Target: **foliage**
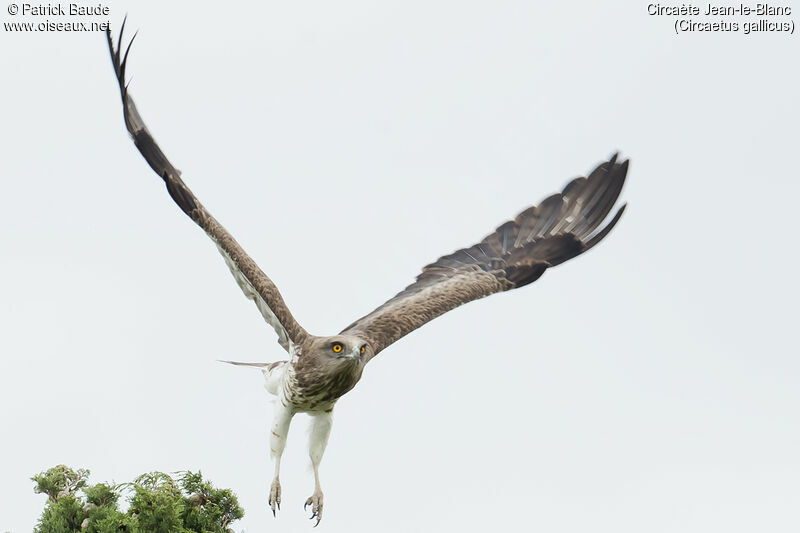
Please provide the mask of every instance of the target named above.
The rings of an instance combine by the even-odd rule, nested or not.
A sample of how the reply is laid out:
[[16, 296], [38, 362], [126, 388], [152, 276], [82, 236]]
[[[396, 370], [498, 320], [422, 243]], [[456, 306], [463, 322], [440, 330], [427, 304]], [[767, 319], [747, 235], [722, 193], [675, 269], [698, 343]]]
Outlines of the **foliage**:
[[[44, 510], [34, 533], [229, 533], [231, 523], [245, 515], [232, 490], [214, 488], [210, 481], [203, 480], [201, 472], [179, 472], [177, 479], [159, 471], [141, 475], [132, 482], [116, 485], [103, 484], [87, 485], [89, 471], [82, 469], [76, 471], [62, 464], [31, 478], [35, 483], [34, 491], [49, 496]], [[121, 509], [118, 504], [123, 493], [127, 496], [127, 512]]]
[[89, 470], [79, 469], [77, 472], [64, 465], [59, 465], [35, 476], [31, 479], [37, 484], [34, 490], [37, 493], [43, 493], [47, 494], [50, 501], [55, 502], [59, 497], [67, 495], [83, 487], [89, 474]]

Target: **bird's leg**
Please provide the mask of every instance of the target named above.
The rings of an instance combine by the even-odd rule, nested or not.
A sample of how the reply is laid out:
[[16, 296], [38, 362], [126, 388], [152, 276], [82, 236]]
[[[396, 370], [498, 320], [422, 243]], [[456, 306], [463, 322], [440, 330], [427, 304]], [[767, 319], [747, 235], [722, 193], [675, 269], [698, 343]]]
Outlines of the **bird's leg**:
[[311, 505], [312, 512], [311, 519], [316, 518], [315, 528], [318, 525], [322, 517], [323, 507], [323, 495], [320, 482], [319, 473], [319, 466], [327, 444], [332, 425], [332, 410], [326, 412], [312, 415], [309, 452], [314, 472], [315, 480], [315, 489], [313, 495], [307, 499], [304, 509]]
[[275, 463], [274, 478], [270, 490], [269, 501], [269, 505], [275, 517], [276, 509], [280, 510], [281, 494], [281, 489], [279, 479], [280, 465], [282, 454], [284, 450], [291, 420], [294, 413], [292, 409], [284, 405], [283, 401], [278, 401], [275, 405], [275, 409], [270, 437], [270, 445], [271, 455]]

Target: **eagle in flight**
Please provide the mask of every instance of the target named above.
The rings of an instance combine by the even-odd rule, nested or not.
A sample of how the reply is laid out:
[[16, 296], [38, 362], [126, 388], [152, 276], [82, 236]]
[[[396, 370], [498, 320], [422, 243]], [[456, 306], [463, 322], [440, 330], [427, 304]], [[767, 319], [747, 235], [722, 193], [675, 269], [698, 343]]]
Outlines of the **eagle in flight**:
[[280, 465], [291, 420], [296, 413], [308, 413], [312, 419], [309, 451], [315, 478], [314, 493], [305, 501], [318, 525], [323, 513], [323, 497], [318, 470], [332, 426], [332, 413], [337, 400], [357, 384], [367, 363], [391, 344], [444, 313], [466, 303], [492, 294], [525, 286], [535, 281], [549, 268], [576, 257], [600, 242], [618, 222], [626, 205], [621, 206], [606, 225], [600, 226], [616, 203], [626, 177], [628, 161], [618, 162], [616, 156], [596, 167], [588, 176], [573, 179], [562, 191], [523, 211], [473, 246], [455, 251], [424, 267], [414, 282], [376, 309], [347, 326], [336, 336], [318, 336], [307, 332], [293, 316], [275, 285], [232, 236], [204, 207], [182, 180], [180, 171], [173, 166], [150, 134], [128, 92], [125, 77], [127, 58], [133, 39], [121, 55], [123, 24], [115, 47], [108, 29], [106, 36], [121, 95], [126, 127], [136, 146], [152, 169], [164, 180], [168, 192], [180, 209], [202, 228], [216, 245], [245, 296], [254, 301], [266, 321], [277, 332], [279, 344], [288, 352], [288, 359], [269, 364], [226, 362], [259, 368], [264, 372], [267, 391], [277, 397], [270, 436], [270, 449], [274, 464], [274, 475], [269, 495], [269, 505], [274, 515], [281, 502]]

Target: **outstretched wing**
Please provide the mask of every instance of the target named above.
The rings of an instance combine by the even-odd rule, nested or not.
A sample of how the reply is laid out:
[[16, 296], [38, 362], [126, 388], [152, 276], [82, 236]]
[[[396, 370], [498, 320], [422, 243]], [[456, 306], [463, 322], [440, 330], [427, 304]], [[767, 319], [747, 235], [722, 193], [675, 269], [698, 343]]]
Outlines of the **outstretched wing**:
[[291, 352], [290, 343], [298, 344], [307, 333], [293, 317], [274, 283], [260, 269], [225, 228], [206, 210], [180, 177], [180, 172], [169, 161], [151, 135], [139, 114], [125, 84], [125, 73], [128, 54], [133, 40], [128, 44], [125, 54], [121, 56], [122, 35], [125, 25], [123, 21], [116, 50], [111, 38], [110, 29], [106, 33], [109, 50], [121, 93], [126, 127], [138, 149], [152, 169], [163, 179], [170, 195], [184, 213], [200, 226], [216, 244], [231, 272], [247, 298], [253, 300], [266, 320], [275, 330], [284, 349]]
[[561, 193], [548, 197], [537, 206], [530, 207], [470, 248], [461, 249], [424, 267], [416, 282], [376, 309], [347, 327], [341, 333], [356, 335], [370, 343], [373, 356], [407, 334], [455, 307], [491, 294], [524, 286], [538, 279], [546, 269], [580, 255], [603, 239], [619, 220], [625, 207], [620, 207], [611, 221], [601, 229], [597, 229], [615, 204], [625, 181], [629, 161], [617, 164], [615, 155], [610, 161], [600, 164], [587, 178], [579, 177], [570, 182]]

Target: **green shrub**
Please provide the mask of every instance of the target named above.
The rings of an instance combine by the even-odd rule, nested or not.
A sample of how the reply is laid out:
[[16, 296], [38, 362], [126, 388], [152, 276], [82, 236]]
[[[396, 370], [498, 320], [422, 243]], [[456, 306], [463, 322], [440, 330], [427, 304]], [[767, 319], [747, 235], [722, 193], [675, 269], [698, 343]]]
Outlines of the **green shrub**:
[[[201, 473], [181, 472], [176, 479], [159, 471], [141, 475], [132, 482], [116, 485], [103, 484], [87, 485], [89, 471], [82, 469], [76, 471], [62, 464], [31, 478], [35, 483], [34, 491], [49, 496], [44, 510], [34, 533], [229, 533], [231, 523], [245, 515], [232, 490], [214, 488], [210, 481], [203, 480]], [[122, 510], [118, 504], [123, 493], [127, 498], [127, 510]]]

